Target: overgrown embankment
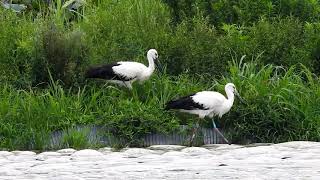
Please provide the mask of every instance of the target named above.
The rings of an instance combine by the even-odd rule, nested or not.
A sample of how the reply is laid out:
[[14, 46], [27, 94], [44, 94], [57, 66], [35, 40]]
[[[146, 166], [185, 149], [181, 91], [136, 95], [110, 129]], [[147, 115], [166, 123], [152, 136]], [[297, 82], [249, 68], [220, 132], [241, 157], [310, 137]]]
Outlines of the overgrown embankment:
[[[152, 0], [102, 1], [92, 0], [81, 6], [76, 12], [68, 10], [61, 1], [49, 5], [44, 3], [28, 5], [28, 9], [22, 13], [16, 13], [0, 7], [0, 147], [12, 149], [27, 149], [31, 147], [42, 149], [46, 147], [49, 135], [53, 131], [67, 129], [80, 125], [95, 124], [111, 128], [116, 135], [127, 140], [129, 144], [137, 145], [140, 136], [154, 132], [174, 132], [180, 124], [192, 125], [196, 117], [170, 112], [163, 111], [164, 103], [170, 99], [202, 90], [214, 90], [223, 92], [224, 83], [233, 82], [247, 103], [243, 105], [237, 101], [231, 111], [218, 121], [220, 127], [229, 130], [228, 136], [234, 143], [253, 142], [277, 142], [293, 140], [319, 140], [320, 130], [320, 86], [319, 82], [320, 58], [320, 4], [316, 1], [275, 1], [271, 0], [257, 1], [214, 1], [199, 0], [192, 2], [181, 0], [168, 1]], [[146, 63], [146, 52], [150, 47], [158, 50], [161, 63], [167, 68], [162, 72], [158, 72], [142, 86], [136, 85], [132, 92], [100, 81], [88, 81], [83, 78], [83, 71], [91, 65], [129, 59]], [[80, 148], [90, 146], [86, 141], [84, 136], [73, 133], [66, 140], [67, 145]], [[202, 122], [203, 126], [211, 127], [209, 122]], [[240, 60], [243, 55], [247, 56]]]

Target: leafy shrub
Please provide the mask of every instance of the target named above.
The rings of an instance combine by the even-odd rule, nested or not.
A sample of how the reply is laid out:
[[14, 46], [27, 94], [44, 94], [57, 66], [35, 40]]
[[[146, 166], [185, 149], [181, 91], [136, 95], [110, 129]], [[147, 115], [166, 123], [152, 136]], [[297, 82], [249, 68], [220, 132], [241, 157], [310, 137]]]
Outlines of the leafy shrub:
[[100, 63], [104, 63], [117, 60], [136, 59], [138, 58], [145, 59], [147, 50], [151, 48], [154, 48], [161, 52], [163, 51], [163, 47], [167, 45], [170, 34], [170, 29], [169, 25], [170, 21], [170, 15], [166, 7], [158, 0], [151, 1], [145, 0], [139, 0], [117, 1], [107, 0], [105, 1], [101, 1], [98, 6], [87, 13], [86, 18], [87, 20], [81, 26], [86, 33], [87, 41], [90, 45], [91, 49], [90, 61], [95, 64]]
[[256, 22], [261, 18], [264, 17], [268, 18], [272, 16], [272, 12], [273, 8], [272, 2], [269, 0], [256, 0], [258, 1], [243, 0], [237, 1], [233, 0], [229, 1], [223, 0], [219, 0], [211, 3], [209, 5], [210, 10], [206, 14], [210, 17], [211, 23], [217, 26], [221, 26], [226, 23], [227, 24], [250, 25]]
[[304, 49], [303, 45], [305, 40], [304, 37], [304, 29], [303, 24], [295, 19], [290, 18], [288, 19], [280, 19], [279, 21], [271, 22], [265, 21], [261, 21], [251, 28], [248, 34], [252, 42], [250, 42], [251, 47], [249, 48], [254, 51], [263, 52], [261, 60], [264, 65], [270, 63], [276, 65], [281, 65], [287, 67], [294, 65], [298, 63], [302, 63], [309, 67], [312, 67], [312, 63], [310, 58], [308, 56], [307, 49]]
[[224, 127], [229, 127], [233, 140], [239, 143], [246, 139], [252, 142], [277, 142], [297, 140], [310, 140], [319, 141], [319, 136], [320, 130], [319, 128], [320, 118], [319, 114], [320, 110], [317, 104], [320, 102], [319, 79], [314, 76], [304, 65], [294, 66], [287, 70], [277, 66], [269, 65], [264, 66], [260, 69], [255, 63], [241, 63], [233, 63], [230, 67], [230, 77], [225, 78], [221, 81], [222, 85], [228, 82], [234, 82], [242, 97], [246, 100], [246, 104], [241, 104], [236, 101], [236, 103], [228, 116], [225, 117], [225, 121], [221, 121]]
[[171, 9], [174, 22], [178, 24], [183, 20], [192, 18], [198, 14], [199, 12], [209, 18], [209, 23], [221, 28], [225, 24], [251, 25], [257, 22], [262, 18], [272, 19], [278, 17], [284, 18], [292, 16], [298, 19], [303, 22], [307, 21], [310, 22], [314, 22], [318, 21], [320, 17], [319, 13], [320, 9], [320, 5], [319, 1], [311, 0], [259, 0], [254, 1], [248, 0], [218, 0], [214, 1], [208, 0], [197, 0], [193, 1], [185, 0], [163, 0]]
[[0, 57], [0, 81], [10, 81], [18, 86], [25, 86], [26, 84], [30, 84], [31, 79], [30, 78], [31, 64], [33, 63], [29, 60], [32, 58], [32, 53], [34, 49], [33, 45], [34, 41], [35, 30], [36, 28], [35, 24], [28, 19], [28, 17], [24, 18], [19, 17], [11, 11], [0, 8]]
[[[294, 18], [287, 18], [285, 19], [279, 19], [276, 21], [261, 20], [256, 24], [250, 27], [230, 25], [224, 25], [222, 28], [225, 35], [219, 37], [216, 44], [217, 50], [214, 51], [215, 56], [220, 60], [223, 68], [219, 69], [225, 69], [229, 60], [235, 57], [240, 54], [245, 54], [248, 58], [246, 59], [253, 59], [257, 61], [256, 63], [263, 65], [268, 64], [279, 65], [285, 67], [289, 67], [298, 63], [301, 63], [311, 69], [316, 66], [316, 57], [318, 36], [314, 34], [318, 32], [316, 26], [312, 25], [306, 26]], [[222, 71], [218, 73], [223, 75], [225, 71]]]
[[279, 1], [273, 0], [274, 11], [275, 13], [273, 14], [279, 14], [283, 16], [293, 16], [299, 18], [302, 22], [306, 21], [311, 22], [319, 21], [320, 15], [320, 3], [319, 1], [311, 0], [283, 0]]
[[38, 40], [36, 44], [38, 48], [34, 53], [33, 66], [33, 83], [36, 84], [42, 83], [46, 83], [46, 84], [50, 82], [50, 77], [49, 72], [54, 80], [60, 80], [67, 86], [73, 85], [81, 79], [80, 77], [82, 72], [81, 68], [86, 64], [86, 58], [87, 48], [83, 41], [83, 33], [77, 30], [68, 32], [62, 30], [54, 24], [49, 24], [39, 33]]
[[[257, 56], [261, 56], [260, 60], [262, 64], [270, 63], [287, 67], [298, 63], [302, 63], [311, 69], [317, 70], [317, 46], [316, 34], [312, 35], [312, 29], [306, 30], [304, 24], [295, 18], [260, 20], [250, 15], [251, 11], [247, 10], [241, 10], [242, 15], [237, 18], [252, 19], [255, 23], [250, 26], [229, 25], [225, 19], [218, 29], [209, 24], [212, 18], [203, 18], [203, 11], [197, 10], [212, 3], [220, 7], [219, 3], [227, 3], [234, 8], [233, 1], [228, 2], [224, 1], [212, 2], [200, 0], [195, 2], [179, 1], [178, 5], [195, 8], [192, 18], [184, 18], [175, 26], [170, 25], [170, 14], [167, 7], [158, 0], [150, 2], [133, 0], [115, 2], [110, 0], [98, 2], [94, 5], [88, 6], [87, 13], [84, 21], [63, 27], [60, 21], [53, 21], [57, 15], [49, 13], [47, 19], [37, 18], [30, 31], [24, 32], [26, 37], [17, 51], [18, 55], [11, 53], [9, 59], [15, 59], [15, 69], [16, 75], [9, 75], [13, 77], [17, 76], [21, 78], [20, 83], [37, 85], [49, 81], [48, 71], [52, 71], [53, 78], [62, 80], [68, 86], [82, 82], [81, 72], [90, 64], [106, 63], [119, 60], [132, 60], [145, 62], [146, 51], [151, 48], [155, 48], [159, 51], [161, 63], [168, 65], [168, 73], [175, 75], [188, 71], [193, 74], [209, 74], [216, 77], [226, 74], [227, 62], [238, 54], [245, 54], [252, 59]], [[269, 13], [270, 1], [264, 1], [260, 3], [241, 1], [239, 6], [249, 9], [255, 6], [264, 6], [265, 8], [256, 8]], [[25, 22], [29, 22], [28, 18], [22, 18]], [[12, 18], [19, 18], [12, 14]], [[20, 58], [23, 63], [16, 60]], [[189, 5], [181, 5], [185, 2]], [[12, 46], [8, 49], [16, 48]]]
[[320, 29], [320, 23], [306, 23], [304, 29], [304, 38], [305, 40], [304, 45], [304, 49], [308, 50], [309, 54], [308, 53], [311, 63], [312, 61], [312, 66], [308, 67], [311, 69], [318, 75], [320, 74], [320, 35], [319, 37]]
[[190, 73], [195, 73], [200, 74], [205, 73], [209, 73], [213, 76], [218, 75], [223, 71], [225, 66], [225, 62], [221, 61], [216, 54], [216, 50], [218, 45], [218, 36], [215, 29], [209, 26], [206, 19], [199, 17], [194, 17], [190, 22], [184, 21], [178, 25], [176, 30], [172, 37], [171, 41], [168, 47], [167, 46], [163, 53], [165, 63], [168, 65], [168, 72], [171, 74], [177, 74], [181, 73], [185, 71], [190, 71]]
[[80, 80], [81, 66], [85, 64], [86, 58], [87, 48], [84, 44], [83, 37], [83, 33], [76, 29], [67, 33], [53, 23], [46, 22], [42, 18], [37, 19], [33, 22], [27, 17], [21, 18], [11, 12], [0, 9], [0, 16], [1, 20], [0, 25], [0, 44], [1, 66], [0, 70], [2, 81], [11, 83], [19, 87], [25, 88], [32, 85], [36, 85], [40, 83], [48, 83], [50, 80], [48, 72], [51, 71], [53, 78], [62, 80], [67, 86]]

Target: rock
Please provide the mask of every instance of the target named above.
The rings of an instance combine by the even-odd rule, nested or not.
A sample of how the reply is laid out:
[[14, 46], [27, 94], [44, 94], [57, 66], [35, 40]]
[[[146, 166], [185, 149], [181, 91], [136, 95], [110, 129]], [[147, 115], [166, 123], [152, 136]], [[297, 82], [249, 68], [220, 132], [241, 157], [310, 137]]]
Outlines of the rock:
[[74, 157], [77, 156], [103, 156], [103, 155], [102, 153], [95, 150], [89, 149], [86, 149], [77, 151], [71, 155]]
[[15, 155], [11, 152], [5, 151], [0, 151], [0, 156], [6, 156]]
[[204, 148], [198, 147], [190, 147], [186, 148], [180, 151], [186, 153], [187, 153], [191, 155], [198, 155], [209, 154], [212, 152], [209, 150]]
[[126, 154], [122, 152], [110, 152], [112, 153], [108, 153], [104, 155], [105, 158], [109, 160], [113, 160], [125, 158], [127, 157], [127, 154]]
[[235, 149], [244, 148], [244, 146], [240, 145], [232, 144], [230, 145], [226, 144], [222, 144], [215, 149], [217, 150], [231, 150]]
[[186, 148], [186, 146], [176, 145], [153, 145], [147, 148], [151, 150], [155, 150], [170, 151], [178, 151], [182, 149]]
[[104, 158], [102, 153], [95, 150], [89, 149], [85, 149], [83, 150], [77, 151], [75, 152], [71, 155], [72, 159], [79, 159], [77, 160], [86, 159], [102, 159]]
[[30, 162], [30, 161], [28, 162], [16, 162], [12, 163], [12, 162], [5, 165], [6, 168], [12, 169], [22, 171], [28, 170], [27, 169], [34, 165], [34, 162]]
[[9, 160], [17, 162], [18, 161], [25, 161], [34, 160], [35, 158], [36, 153], [31, 151], [12, 151], [13, 154], [6, 157]]
[[28, 161], [35, 160], [35, 157], [37, 156], [25, 155], [9, 155], [11, 156], [7, 156], [6, 158], [11, 161], [19, 162]]
[[45, 161], [48, 157], [43, 155], [37, 155], [35, 158], [35, 160], [41, 161]]
[[[83, 178], [76, 175], [64, 175], [62, 176], [58, 179], [72, 180], [86, 180], [86, 178]], [[99, 178], [102, 179], [104, 178]]]
[[70, 164], [64, 163], [59, 163], [57, 164], [53, 163], [51, 164], [42, 164], [34, 166], [26, 170], [26, 173], [31, 174], [43, 174], [47, 175], [52, 172], [57, 171], [62, 171], [69, 170], [71, 168]]
[[167, 152], [161, 155], [164, 156], [179, 157], [188, 156], [188, 154], [184, 152], [175, 151], [171, 151]]
[[13, 151], [11, 152], [15, 155], [22, 156], [20, 155], [28, 156], [32, 156], [36, 155], [36, 153], [31, 151]]
[[[127, 148], [120, 152], [111, 152], [104, 155], [103, 153], [95, 150], [88, 149], [74, 152], [71, 156], [64, 156], [57, 152], [47, 152], [41, 153], [36, 156], [25, 153], [16, 152], [16, 155], [5, 152], [2, 154], [8, 154], [9, 156], [0, 159], [0, 179], [90, 179], [134, 179], [178, 179], [219, 179], [289, 179], [293, 177], [296, 179], [319, 179], [320, 175], [320, 155], [319, 151], [320, 143], [308, 142], [290, 142], [267, 146], [245, 147], [223, 145], [200, 147], [190, 147], [177, 151], [170, 150], [162, 154], [158, 154], [160, 150], [155, 150], [140, 148]], [[36, 161], [34, 157], [46, 157], [43, 161]], [[105, 149], [107, 153], [111, 149]]]
[[54, 152], [45, 152], [41, 153], [36, 156], [36, 160], [38, 160], [43, 161], [49, 158], [50, 157], [59, 157], [62, 155], [60, 153]]
[[56, 152], [43, 152], [41, 153], [36, 156], [36, 160], [43, 161], [47, 159], [49, 158], [47, 157], [57, 157], [61, 156], [61, 154]]
[[320, 148], [320, 146], [319, 142], [303, 141], [290, 141], [292, 142], [288, 142], [276, 144], [273, 146], [278, 147], [278, 146], [291, 148], [298, 149], [303, 149], [315, 147]]
[[103, 147], [105, 148], [100, 148], [98, 151], [104, 154], [108, 154], [113, 152], [113, 149], [109, 147]]
[[275, 144], [273, 143], [254, 143], [250, 144], [244, 146], [246, 147], [251, 147], [264, 146], [269, 146]]
[[71, 162], [71, 157], [69, 156], [63, 156], [59, 157], [48, 157], [45, 161], [45, 163], [50, 164], [48, 163], [52, 164], [63, 163], [67, 163]]
[[62, 149], [57, 151], [57, 153], [61, 153], [59, 154], [66, 156], [73, 154], [75, 151], [76, 153], [76, 150], [71, 148], [66, 148], [68, 149]]
[[6, 164], [8, 164], [12, 162], [6, 158], [0, 158], [0, 167], [2, 167]]
[[140, 148], [131, 148], [127, 150], [126, 149], [123, 153], [125, 154], [125, 157], [131, 158], [135, 158], [141, 156], [149, 154], [155, 154], [156, 152], [152, 150]]
[[61, 153], [55, 152], [43, 152], [37, 155], [50, 156], [56, 156], [54, 157], [58, 156], [61, 156]]
[[0, 179], [2, 179], [1, 176], [19, 176], [23, 174], [24, 174], [24, 173], [18, 170], [6, 168], [0, 168]]
[[203, 145], [202, 147], [212, 151], [228, 150], [236, 149], [241, 148], [245, 147], [244, 146], [233, 144], [230, 145], [226, 144], [206, 144], [208, 145]]
[[139, 157], [138, 158], [141, 163], [142, 160], [142, 162], [146, 160], [148, 161], [151, 160], [157, 160], [161, 158], [161, 155], [157, 154], [146, 154], [148, 155], [143, 155]]

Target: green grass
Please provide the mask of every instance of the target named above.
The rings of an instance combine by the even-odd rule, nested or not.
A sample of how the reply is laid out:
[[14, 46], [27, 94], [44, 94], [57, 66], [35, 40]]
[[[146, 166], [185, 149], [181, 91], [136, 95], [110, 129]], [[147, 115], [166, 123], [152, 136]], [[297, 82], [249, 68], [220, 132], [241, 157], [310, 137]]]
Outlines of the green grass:
[[260, 68], [254, 63], [233, 63], [230, 67], [230, 77], [224, 78], [223, 82], [234, 82], [238, 88], [242, 97], [246, 100], [247, 104], [236, 103], [234, 109], [227, 116], [222, 124], [230, 129], [230, 133], [233, 139], [240, 142], [245, 139], [255, 142], [278, 142], [296, 140], [308, 140], [319, 141], [320, 129], [319, 127], [320, 119], [319, 113], [320, 109], [318, 105], [320, 101], [319, 91], [320, 83], [319, 78], [312, 73], [304, 66], [299, 64], [288, 69], [279, 66], [267, 65]]
[[[247, 103], [243, 104], [236, 101], [231, 111], [218, 121], [220, 127], [228, 130], [228, 136], [234, 143], [257, 142], [277, 142], [293, 140], [312, 140], [319, 141], [319, 118], [320, 89], [319, 80], [320, 48], [319, 3], [313, 0], [299, 1], [282, 1], [281, 6], [277, 1], [267, 0], [262, 3], [245, 1], [234, 2], [224, 1], [210, 2], [201, 0], [193, 2], [182, 1], [140, 0], [117, 1], [111, 0], [89, 0], [78, 12], [70, 13], [60, 0], [49, 6], [40, 3], [20, 15], [0, 7], [0, 147], [8, 149], [47, 149], [51, 133], [55, 131], [72, 129], [65, 136], [61, 145], [79, 148], [92, 147], [86, 138], [86, 132], [71, 131], [79, 125], [97, 125], [108, 128], [110, 133], [124, 141], [114, 146], [140, 145], [139, 138], [148, 133], [176, 131], [180, 124], [192, 126], [197, 117], [170, 111], [163, 111], [164, 104], [169, 100], [202, 90], [215, 90], [223, 93], [226, 82], [234, 82]], [[122, 60], [131, 60], [146, 63], [146, 51], [152, 47], [158, 50], [162, 65], [168, 67], [162, 73], [158, 72], [142, 86], [135, 85], [132, 91], [96, 80], [85, 80], [83, 74], [88, 66]], [[203, 121], [202, 126], [211, 127], [210, 121]], [[248, 55], [240, 61], [243, 54]]]
[[[52, 83], [48, 89], [40, 89], [18, 90], [8, 85], [2, 85], [0, 94], [1, 142], [0, 147], [12, 149], [43, 149], [48, 148], [48, 138], [51, 132], [58, 130], [65, 130], [81, 125], [99, 125], [110, 129], [110, 133], [127, 142], [121, 146], [131, 145], [139, 147], [139, 139], [144, 135], [157, 132], [165, 133], [176, 131], [181, 124], [192, 125], [197, 117], [176, 112], [163, 110], [164, 104], [169, 100], [202, 90], [215, 90], [223, 93], [223, 87], [228, 82], [234, 82], [246, 104], [242, 104], [236, 101], [230, 112], [217, 122], [221, 128], [227, 129], [228, 135], [235, 143], [242, 143], [248, 140], [254, 142], [279, 142], [291, 140], [319, 140], [320, 109], [317, 105], [320, 101], [320, 84], [318, 79], [302, 65], [293, 67], [287, 70], [272, 65], [264, 66], [260, 69], [253, 63], [234, 63], [230, 64], [230, 75], [218, 80], [210, 79], [193, 78], [187, 75], [181, 75], [177, 77], [171, 77], [164, 74], [156, 74], [142, 86], [135, 84], [132, 92], [127, 89], [107, 84], [102, 81], [90, 82], [80, 89], [65, 89], [57, 82]], [[93, 145], [88, 144], [82, 132], [76, 132], [64, 138], [64, 146], [69, 145], [76, 148], [83, 148]], [[210, 121], [203, 121], [202, 126], [211, 127]]]
[[169, 112], [165, 114], [163, 110], [164, 103], [177, 95], [199, 90], [204, 87], [199, 83], [194, 83], [189, 77], [185, 75], [175, 78], [155, 75], [152, 79], [147, 82], [142, 86], [134, 85], [135, 89], [132, 92], [122, 88], [101, 82], [87, 82], [90, 84], [78, 89], [63, 89], [61, 85], [57, 82], [52, 83], [47, 89], [40, 89], [18, 90], [9, 85], [3, 85], [1, 89], [0, 113], [1, 129], [0, 137], [1, 141], [0, 147], [22, 149], [28, 149], [33, 148], [42, 149], [48, 146], [46, 137], [52, 132], [58, 130], [65, 130], [80, 125], [101, 125], [110, 128], [113, 133], [118, 137], [125, 139], [129, 144], [133, 143], [143, 135], [154, 132], [160, 132], [164, 133], [176, 130], [179, 124], [179, 120]]

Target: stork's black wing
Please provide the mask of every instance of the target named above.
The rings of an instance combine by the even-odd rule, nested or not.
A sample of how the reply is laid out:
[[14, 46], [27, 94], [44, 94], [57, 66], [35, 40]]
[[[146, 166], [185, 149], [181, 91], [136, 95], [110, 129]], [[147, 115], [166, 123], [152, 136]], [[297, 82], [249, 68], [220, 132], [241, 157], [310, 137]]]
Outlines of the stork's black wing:
[[205, 110], [209, 109], [200, 104], [196, 102], [192, 99], [192, 96], [196, 94], [192, 94], [184, 97], [182, 97], [176, 100], [172, 100], [166, 103], [166, 105], [165, 110], [174, 109], [192, 110], [196, 110], [198, 109]]
[[113, 67], [121, 65], [122, 64], [116, 63], [110, 63], [112, 64], [107, 64], [100, 66], [96, 67], [92, 67], [87, 70], [85, 76], [87, 78], [96, 78], [110, 80], [114, 80], [127, 81], [132, 80], [132, 77], [130, 77], [130, 78], [116, 73], [115, 71], [114, 73]]

